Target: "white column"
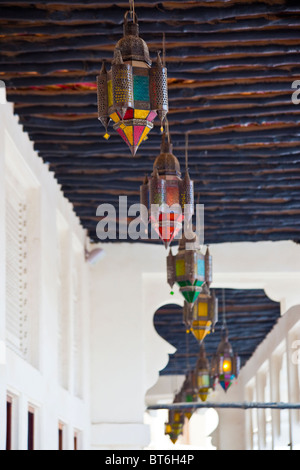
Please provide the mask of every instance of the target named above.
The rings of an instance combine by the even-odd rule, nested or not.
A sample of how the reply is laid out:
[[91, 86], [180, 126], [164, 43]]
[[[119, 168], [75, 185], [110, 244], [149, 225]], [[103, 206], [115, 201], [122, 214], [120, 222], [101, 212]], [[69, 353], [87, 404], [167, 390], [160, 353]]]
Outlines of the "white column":
[[142, 317], [141, 280], [135, 272], [135, 268], [125, 251], [120, 259], [111, 252], [97, 268], [102, 272], [93, 287], [92, 297], [94, 305], [91, 326], [91, 335], [92, 371], [91, 376], [92, 412], [92, 448], [103, 449], [141, 448], [148, 444], [149, 440], [148, 428], [143, 424], [144, 403], [143, 388], [143, 368]]
[[[223, 409], [221, 408], [217, 410], [219, 418], [219, 424], [216, 430], [212, 434], [212, 444], [219, 450], [245, 450], [246, 446], [246, 438], [245, 431], [246, 433], [245, 425], [246, 427], [245, 411], [238, 409]], [[237, 383], [233, 383], [230, 389], [225, 393], [219, 384], [217, 387], [216, 394], [213, 401], [225, 403], [238, 402], [243, 401], [243, 398], [241, 394], [241, 390]]]
[[[261, 409], [257, 409], [258, 429], [258, 434], [259, 450], [264, 450], [266, 446], [266, 423], [265, 410]], [[265, 402], [265, 392], [266, 378], [264, 372], [258, 372], [257, 376], [256, 385], [256, 391], [257, 401], [262, 403]]]
[[18, 424], [18, 450], [22, 450], [23, 451], [28, 449], [28, 402], [24, 393], [23, 394], [22, 392], [18, 398], [18, 412], [17, 416]]

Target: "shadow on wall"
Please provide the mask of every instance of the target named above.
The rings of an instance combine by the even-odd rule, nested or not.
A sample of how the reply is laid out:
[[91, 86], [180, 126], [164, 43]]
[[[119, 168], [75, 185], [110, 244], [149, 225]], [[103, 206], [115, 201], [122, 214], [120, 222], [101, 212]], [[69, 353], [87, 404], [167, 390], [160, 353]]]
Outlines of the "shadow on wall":
[[[234, 351], [238, 353], [241, 358], [241, 366], [243, 367], [259, 345], [273, 328], [280, 316], [280, 304], [269, 299], [263, 290], [225, 289], [225, 302], [226, 320], [229, 332], [229, 338]], [[187, 334], [183, 319], [182, 307], [173, 303], [165, 305], [157, 310], [154, 317], [154, 327], [160, 336], [176, 348], [176, 353], [171, 355], [168, 365], [161, 371], [159, 375], [184, 375], [188, 369], [195, 367], [199, 351], [199, 345], [193, 334]], [[222, 289], [215, 289], [216, 296], [219, 300], [219, 319], [215, 329], [215, 333], [208, 335], [205, 339], [205, 349], [209, 359], [216, 351], [221, 338], [222, 318], [223, 311], [222, 300]]]

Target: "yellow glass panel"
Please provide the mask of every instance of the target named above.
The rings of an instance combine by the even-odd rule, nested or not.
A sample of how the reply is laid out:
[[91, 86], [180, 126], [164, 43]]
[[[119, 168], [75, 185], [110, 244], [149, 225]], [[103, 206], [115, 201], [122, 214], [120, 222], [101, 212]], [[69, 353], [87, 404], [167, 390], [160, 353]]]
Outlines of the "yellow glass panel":
[[212, 322], [210, 321], [194, 321], [193, 324], [194, 327], [201, 327], [205, 328], [206, 327], [210, 327]]
[[201, 394], [200, 392], [199, 395], [199, 396], [202, 402], [205, 402], [207, 400], [208, 396], [208, 394], [209, 390], [207, 388], [206, 390], [202, 390]]
[[176, 276], [184, 276], [185, 274], [185, 260], [183, 259], [179, 259], [177, 260], [176, 261]]
[[135, 118], [138, 119], [144, 119], [142, 120], [146, 119], [149, 114], [149, 110], [135, 110], [134, 115]]
[[108, 82], [108, 107], [114, 106], [113, 105], [113, 95], [112, 86], [112, 82], [110, 79]]
[[179, 413], [175, 413], [174, 416], [174, 421], [176, 422], [180, 422], [181, 418], [181, 414]]
[[166, 434], [170, 434], [172, 432], [172, 428], [171, 425], [167, 424], [165, 427], [165, 432]]
[[211, 326], [211, 322], [198, 321], [194, 321], [192, 325], [192, 331], [194, 335], [198, 341], [203, 341], [204, 338], [209, 334], [210, 334], [209, 327]]
[[131, 126], [127, 126], [123, 129], [126, 136], [131, 146], [133, 146], [133, 127]]
[[117, 113], [115, 112], [111, 114], [110, 117], [115, 123], [119, 122], [120, 120], [120, 119]]
[[199, 300], [198, 305], [198, 316], [208, 316], [208, 303], [204, 302], [200, 302]]
[[110, 136], [110, 134], [106, 133], [103, 137], [107, 140], [109, 140]]
[[126, 126], [123, 122], [121, 125], [120, 123], [120, 128], [124, 130]]

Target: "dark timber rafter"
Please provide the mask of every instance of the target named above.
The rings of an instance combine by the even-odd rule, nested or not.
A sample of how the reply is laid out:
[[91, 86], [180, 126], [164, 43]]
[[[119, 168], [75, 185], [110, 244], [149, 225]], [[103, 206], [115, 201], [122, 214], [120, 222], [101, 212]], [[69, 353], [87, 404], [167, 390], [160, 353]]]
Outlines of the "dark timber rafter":
[[[297, 0], [252, 0], [241, 2], [237, 0], [167, 1], [135, 1], [142, 37], [147, 41], [152, 57], [162, 46], [162, 31], [166, 36], [166, 49], [169, 83], [170, 112], [169, 119], [175, 153], [184, 165], [184, 135], [190, 131], [189, 146], [190, 172], [201, 200], [205, 205], [205, 238], [208, 243], [227, 241], [300, 239], [300, 184], [299, 175], [300, 153], [300, 107], [291, 102], [292, 82], [300, 78], [300, 6]], [[117, 195], [127, 195], [131, 204], [139, 201], [139, 185], [145, 174], [151, 171], [153, 160], [159, 152], [160, 136], [158, 127], [154, 129], [148, 141], [144, 143], [135, 160], [129, 157], [127, 149], [114, 134], [108, 142], [102, 139], [102, 130], [97, 120], [96, 93], [96, 78], [103, 58], [111, 62], [114, 45], [122, 34], [123, 16], [129, 1], [110, 2], [58, 0], [20, 0], [0, 1], [0, 79], [6, 82], [8, 100], [14, 103], [15, 111], [39, 154], [50, 167], [91, 238], [96, 241], [96, 207], [111, 200], [117, 206]]]

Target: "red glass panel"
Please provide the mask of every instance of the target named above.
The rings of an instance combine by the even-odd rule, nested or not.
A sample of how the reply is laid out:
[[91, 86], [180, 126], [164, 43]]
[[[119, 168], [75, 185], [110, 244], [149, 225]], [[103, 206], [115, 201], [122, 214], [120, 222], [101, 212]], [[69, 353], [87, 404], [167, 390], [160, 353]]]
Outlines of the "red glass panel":
[[139, 142], [143, 132], [145, 128], [144, 126], [134, 126], [134, 146], [137, 146]]
[[125, 114], [123, 119], [125, 120], [129, 120], [134, 118], [134, 112], [133, 108], [128, 108]]

